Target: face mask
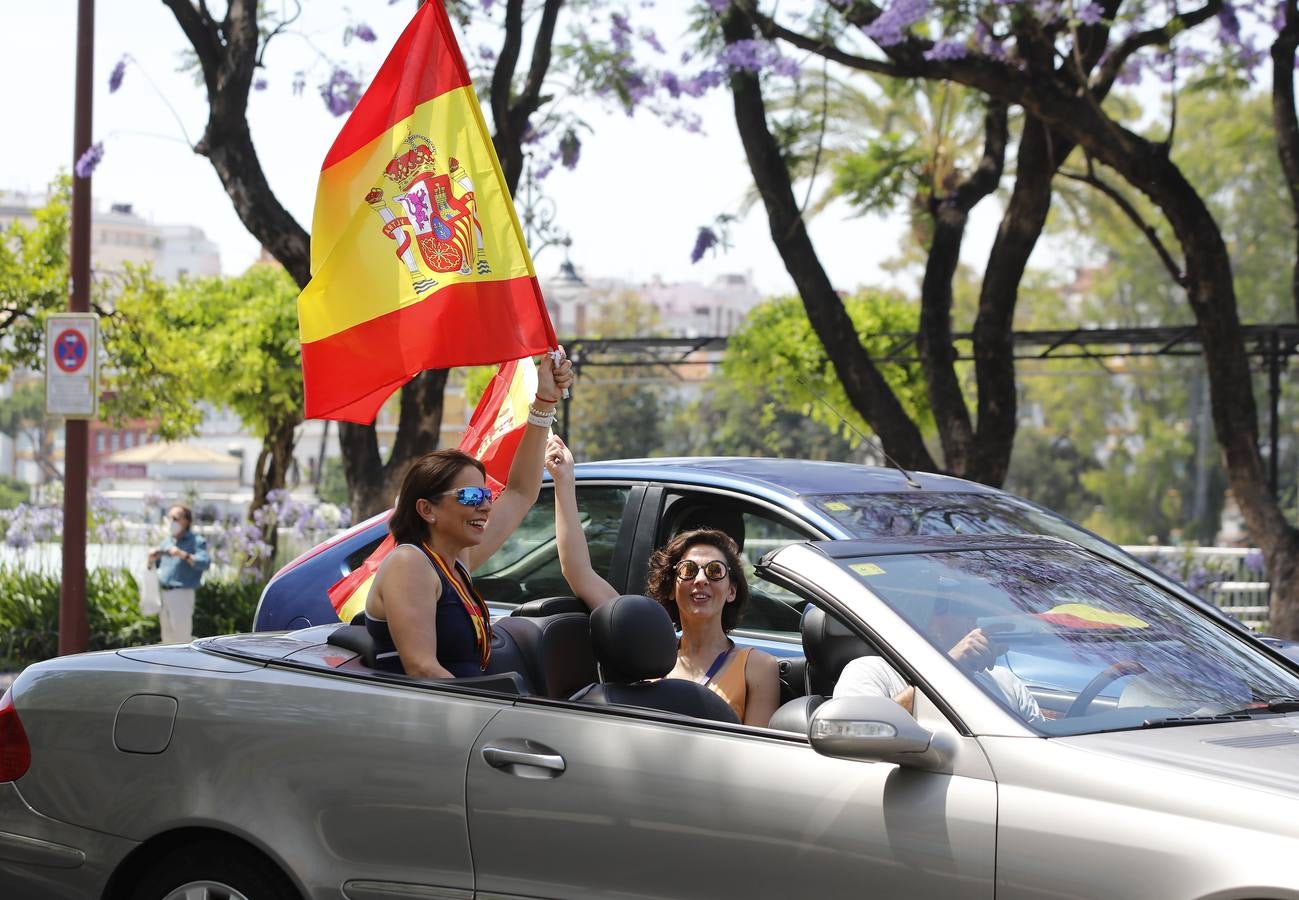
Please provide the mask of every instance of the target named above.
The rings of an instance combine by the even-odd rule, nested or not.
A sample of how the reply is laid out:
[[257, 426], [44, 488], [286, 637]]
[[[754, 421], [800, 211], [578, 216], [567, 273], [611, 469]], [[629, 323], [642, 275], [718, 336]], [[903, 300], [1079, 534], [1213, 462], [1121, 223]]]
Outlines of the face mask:
[[176, 521], [170, 522], [170, 532], [173, 537], [178, 537], [183, 533], [184, 529], [183, 523]]

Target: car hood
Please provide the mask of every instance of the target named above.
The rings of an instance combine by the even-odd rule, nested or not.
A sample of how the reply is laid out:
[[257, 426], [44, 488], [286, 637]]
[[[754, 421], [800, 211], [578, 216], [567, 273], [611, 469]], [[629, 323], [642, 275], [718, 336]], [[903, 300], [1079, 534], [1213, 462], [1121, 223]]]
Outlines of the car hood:
[[1210, 723], [1054, 739], [1076, 748], [1124, 760], [1161, 767], [1218, 781], [1299, 799], [1299, 714], [1281, 716], [1271, 716], [1240, 722]]

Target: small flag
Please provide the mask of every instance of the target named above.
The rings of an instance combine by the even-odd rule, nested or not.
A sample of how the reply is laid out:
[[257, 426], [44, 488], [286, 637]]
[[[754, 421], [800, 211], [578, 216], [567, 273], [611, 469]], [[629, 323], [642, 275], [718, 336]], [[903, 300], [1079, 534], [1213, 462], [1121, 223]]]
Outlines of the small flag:
[[323, 163], [318, 185], [311, 243], [311, 280], [298, 299], [306, 416], [370, 423], [387, 397], [424, 369], [495, 363], [541, 353], [557, 343], [526, 244], [470, 79], [442, 2], [425, 2], [417, 12], [344, 125]]
[[[494, 493], [503, 488], [525, 427], [529, 406], [537, 390], [537, 369], [527, 358], [502, 363], [474, 410], [459, 449], [482, 461], [487, 471], [487, 483]], [[327, 594], [341, 621], [348, 622], [363, 610], [378, 566], [396, 545], [390, 534], [363, 563], [332, 586]]]

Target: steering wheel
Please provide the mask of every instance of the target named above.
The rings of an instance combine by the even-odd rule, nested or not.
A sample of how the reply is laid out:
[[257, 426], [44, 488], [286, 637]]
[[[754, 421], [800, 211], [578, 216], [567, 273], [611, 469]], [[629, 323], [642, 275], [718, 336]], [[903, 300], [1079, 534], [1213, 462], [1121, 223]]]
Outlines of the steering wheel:
[[1141, 663], [1134, 661], [1121, 661], [1113, 664], [1097, 673], [1080, 692], [1065, 713], [1065, 719], [1085, 714], [1094, 700], [1108, 685], [1122, 677], [1145, 673], [1146, 669]]

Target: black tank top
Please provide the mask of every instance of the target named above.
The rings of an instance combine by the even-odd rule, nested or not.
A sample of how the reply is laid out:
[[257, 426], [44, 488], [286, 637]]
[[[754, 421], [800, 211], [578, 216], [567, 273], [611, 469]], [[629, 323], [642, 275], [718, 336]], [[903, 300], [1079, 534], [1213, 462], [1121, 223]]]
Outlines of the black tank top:
[[[441, 590], [436, 610], [437, 652], [438, 663], [457, 677], [480, 675], [483, 670], [474, 624], [457, 591], [430, 557], [429, 561], [441, 583]], [[376, 669], [404, 674], [405, 670], [395, 646], [387, 620], [373, 618], [367, 611], [365, 615], [366, 627], [376, 646]], [[456, 560], [454, 566], [466, 584], [471, 584], [470, 577], [460, 560]], [[420, 547], [425, 554], [428, 559], [428, 551]]]

